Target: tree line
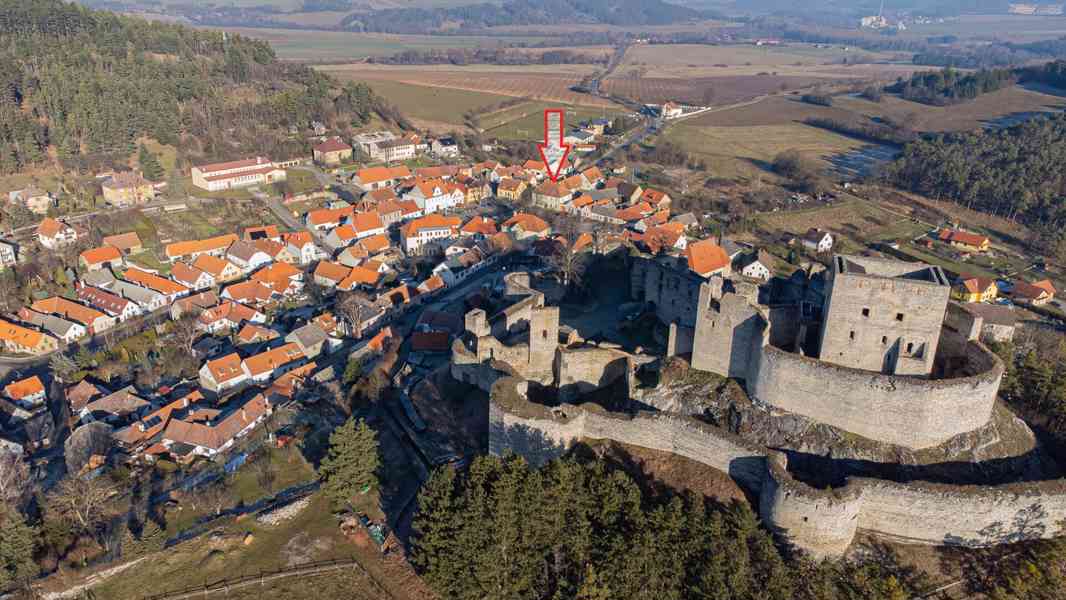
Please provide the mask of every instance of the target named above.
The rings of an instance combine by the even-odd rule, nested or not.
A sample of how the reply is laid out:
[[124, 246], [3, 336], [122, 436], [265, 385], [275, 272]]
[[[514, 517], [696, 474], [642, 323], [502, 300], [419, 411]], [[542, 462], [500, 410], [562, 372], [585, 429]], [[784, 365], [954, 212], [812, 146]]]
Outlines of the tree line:
[[52, 150], [64, 167], [82, 170], [124, 161], [137, 149], [136, 139], [147, 136], [208, 159], [232, 158], [237, 153], [265, 152], [284, 157], [307, 153], [303, 136], [293, 137], [289, 128], [305, 128], [313, 119], [352, 126], [364, 125], [375, 111], [393, 120], [400, 116], [363, 84], [351, 84], [341, 89], [329, 78], [305, 66], [280, 63], [268, 43], [222, 32], [201, 30], [96, 11], [58, 0], [0, 0], [0, 173], [14, 173], [50, 162]]
[[907, 80], [900, 78], [895, 85], [886, 87], [886, 91], [899, 94], [906, 99], [927, 104], [941, 106], [973, 99], [982, 94], [991, 92], [1013, 85], [1016, 80], [1015, 73], [1009, 69], [1000, 69], [982, 70], [971, 73], [963, 73], [953, 68], [949, 67], [942, 70], [915, 73]]
[[414, 530], [412, 559], [426, 582], [443, 599], [468, 600], [577, 598], [586, 600], [619, 598], [657, 600], [714, 598], [724, 600], [886, 600], [913, 597], [923, 581], [884, 555], [870, 561], [817, 563], [780, 550], [746, 503], [719, 504], [693, 494], [655, 496], [645, 491], [625, 472], [607, 467], [603, 461], [554, 460], [540, 470], [531, 469], [521, 457], [477, 457], [465, 475], [446, 467], [435, 472], [421, 492]]
[[885, 168], [885, 178], [893, 184], [934, 198], [952, 201], [972, 209], [1011, 219], [1019, 219], [1031, 225], [1059, 230], [1066, 224], [1066, 208], [1061, 201], [1066, 184], [1066, 116], [1060, 114], [1041, 118], [1035, 118], [1009, 128], [937, 135], [919, 139], [905, 146], [901, 155]]
[[411, 65], [444, 64], [460, 65], [475, 64], [518, 65], [594, 64], [606, 64], [607, 57], [566, 50], [524, 51], [506, 48], [450, 48], [452, 49], [407, 50], [385, 57], [371, 57], [367, 62], [386, 64]]

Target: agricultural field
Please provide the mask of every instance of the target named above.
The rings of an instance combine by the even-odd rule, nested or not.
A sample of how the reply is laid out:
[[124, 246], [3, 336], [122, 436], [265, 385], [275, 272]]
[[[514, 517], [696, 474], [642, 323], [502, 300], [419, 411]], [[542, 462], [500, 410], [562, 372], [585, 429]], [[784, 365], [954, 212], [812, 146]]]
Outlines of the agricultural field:
[[603, 117], [612, 118], [622, 113], [621, 111], [607, 108], [598, 109], [590, 107], [583, 107], [535, 102], [529, 102], [480, 119], [481, 126], [490, 137], [506, 140], [522, 140], [541, 141], [543, 137], [543, 111], [547, 108], [564, 108], [566, 126], [575, 125], [581, 121]]
[[860, 242], [908, 240], [924, 234], [929, 228], [919, 223], [914, 223], [910, 218], [885, 209], [872, 202], [856, 199], [848, 199], [827, 206], [810, 209], [786, 211], [760, 214], [757, 218], [759, 225], [770, 231], [800, 233], [812, 228], [826, 229]]
[[511, 66], [477, 65], [463, 67], [443, 66], [415, 67], [358, 65], [327, 65], [317, 67], [339, 78], [368, 81], [372, 83], [379, 81], [398, 82], [431, 88], [444, 88], [504, 96], [526, 98], [582, 105], [597, 106], [611, 105], [610, 102], [569, 90], [586, 76], [595, 71], [597, 65], [560, 65], [515, 67]]
[[407, 118], [420, 128], [443, 132], [464, 128], [464, 114], [469, 111], [480, 112], [511, 99], [510, 97], [461, 89], [423, 86], [396, 81], [382, 80], [373, 80], [368, 82], [376, 92], [398, 107]]
[[537, 43], [547, 39], [537, 36], [497, 38], [486, 36], [441, 36], [362, 33], [335, 31], [233, 27], [225, 27], [226, 32], [267, 40], [271, 44], [280, 59], [313, 62], [328, 62], [351, 61], [377, 56], [387, 56], [406, 50], [425, 50], [455, 48], [492, 47], [513, 43]]
[[694, 44], [667, 44], [661, 45], [638, 45], [630, 48], [619, 70], [621, 77], [629, 70], [643, 67], [654, 69], [657, 76], [678, 76], [698, 69], [712, 74], [719, 69], [746, 66], [750, 67], [787, 66], [799, 67], [806, 66], [842, 65], [850, 63], [905, 62], [910, 60], [910, 54], [846, 50], [839, 46], [818, 46], [810, 44], [791, 44], [776, 46], [757, 46], [750, 44], [720, 45]]
[[654, 77], [623, 77], [607, 79], [603, 84], [604, 91], [626, 97], [642, 103], [660, 104], [669, 101], [702, 106], [732, 104], [765, 95], [800, 89], [829, 82], [820, 78], [766, 75], [753, 75], [687, 78], [675, 77], [666, 78]]

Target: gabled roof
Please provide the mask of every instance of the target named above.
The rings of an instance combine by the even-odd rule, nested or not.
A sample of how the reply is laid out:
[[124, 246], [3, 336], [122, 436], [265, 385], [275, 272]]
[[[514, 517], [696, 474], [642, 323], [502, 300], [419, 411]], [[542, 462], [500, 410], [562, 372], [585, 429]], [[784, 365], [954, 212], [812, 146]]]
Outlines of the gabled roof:
[[364, 195], [364, 199], [372, 201], [380, 205], [381, 204], [397, 198], [395, 191], [387, 187], [383, 187], [371, 191]]
[[287, 247], [284, 243], [265, 238], [256, 240], [253, 243], [257, 250], [264, 253], [273, 259], [276, 259], [282, 252], [286, 251]]
[[38, 376], [34, 375], [33, 376], [9, 383], [4, 388], [4, 394], [13, 400], [21, 400], [27, 397], [45, 392], [44, 385]]
[[126, 269], [123, 277], [128, 281], [138, 284], [165, 295], [187, 294], [190, 289], [185, 286], [163, 277], [134, 268]]
[[685, 253], [690, 269], [698, 274], [703, 275], [709, 274], [730, 265], [731, 261], [729, 257], [722, 248], [709, 239], [688, 244]]
[[211, 275], [217, 279], [222, 278], [227, 267], [232, 271], [238, 268], [228, 261], [211, 255], [201, 254], [193, 261], [192, 266]]
[[232, 257], [246, 263], [251, 262], [257, 253], [261, 252], [254, 243], [242, 240], [238, 240], [229, 246], [226, 253], [227, 257]]
[[345, 290], [349, 290], [359, 285], [374, 287], [378, 284], [382, 276], [378, 271], [370, 269], [364, 266], [356, 266], [350, 270], [349, 274], [338, 284], [338, 287]]
[[33, 348], [40, 344], [44, 337], [43, 333], [26, 328], [7, 321], [0, 320], [0, 340], [8, 341], [21, 346], [29, 348]]
[[971, 294], [982, 294], [992, 287], [996, 287], [996, 283], [994, 279], [985, 277], [964, 277], [959, 280], [958, 284], [960, 288]]
[[207, 361], [204, 365], [215, 382], [221, 384], [244, 376], [244, 372], [241, 365], [242, 361], [240, 355], [235, 352], [216, 359]]
[[129, 414], [150, 406], [149, 403], [135, 394], [131, 385], [127, 387], [102, 397], [93, 401], [86, 405], [85, 409], [90, 413], [94, 413], [101, 412], [113, 415], [122, 416]]
[[337, 263], [331, 261], [321, 260], [317, 265], [314, 272], [314, 276], [326, 279], [339, 283], [348, 276], [350, 269]]
[[197, 253], [221, 251], [227, 248], [238, 239], [236, 235], [232, 233], [201, 240], [194, 240], [171, 243], [166, 246], [165, 251], [166, 255], [170, 258], [176, 258]]
[[244, 360], [244, 365], [253, 378], [272, 371], [289, 363], [304, 358], [303, 353], [296, 343], [288, 343], [278, 347], [249, 357]]
[[354, 213], [354, 208], [350, 206], [332, 209], [318, 209], [307, 212], [307, 222], [314, 226], [343, 222], [346, 218], [350, 218]]
[[950, 229], [941, 229], [939, 233], [939, 240], [950, 243], [958, 243], [978, 247], [989, 242], [988, 237], [960, 230]]
[[199, 315], [198, 320], [202, 323], [206, 325], [225, 319], [235, 324], [254, 319], [259, 313], [255, 310], [238, 302], [230, 301], [226, 301], [216, 306], [208, 307]]
[[369, 255], [375, 254], [384, 250], [390, 247], [390, 242], [387, 236], [383, 234], [374, 234], [376, 235], [369, 236], [359, 241], [356, 245], [361, 247]]
[[517, 191], [528, 185], [525, 181], [508, 177], [507, 177], [500, 180], [498, 187], [499, 190], [512, 191]]
[[126, 311], [126, 307], [132, 303], [131, 301], [118, 295], [98, 288], [87, 286], [82, 286], [77, 289], [77, 295], [80, 300], [107, 311], [112, 314], [121, 315]]
[[515, 213], [512, 217], [505, 221], [502, 227], [506, 229], [518, 228], [525, 232], [534, 233], [547, 232], [550, 228], [549, 224], [539, 217], [535, 215], [527, 213]]
[[493, 219], [478, 216], [471, 218], [468, 222], [463, 225], [460, 230], [465, 233], [474, 234], [479, 234], [487, 236], [494, 235], [498, 231], [496, 223]]
[[183, 444], [218, 451], [239, 433], [267, 414], [270, 409], [268, 400], [261, 394], [257, 394], [255, 397], [219, 421], [206, 424], [176, 420], [171, 420], [164, 432], [162, 438], [174, 444]]
[[122, 259], [122, 253], [118, 248], [111, 246], [103, 246], [83, 251], [80, 255], [80, 259], [88, 265], [96, 265]]
[[361, 183], [366, 184], [375, 183], [389, 180], [406, 178], [412, 175], [406, 166], [399, 166], [397, 167], [373, 167], [362, 169], [356, 172], [355, 176]]
[[535, 193], [539, 195], [555, 198], [569, 197], [572, 193], [569, 187], [568, 180], [560, 182], [553, 182], [547, 179], [535, 188]]
[[264, 226], [258, 226], [245, 228], [242, 235], [244, 240], [251, 241], [255, 241], [265, 239], [279, 239], [280, 235], [279, 230], [277, 225], [268, 225]]
[[266, 341], [278, 338], [279, 334], [273, 330], [261, 325], [249, 322], [244, 325], [237, 334], [238, 340], [242, 343], [250, 343]]
[[77, 413], [95, 398], [102, 397], [110, 392], [92, 383], [85, 378], [77, 384], [66, 389], [65, 394], [67, 400], [73, 412]]
[[272, 264], [257, 271], [252, 275], [251, 280], [260, 282], [269, 287], [277, 294], [283, 294], [288, 291], [293, 280], [301, 275], [301, 271], [287, 263], [279, 262]]
[[648, 202], [653, 206], [657, 205], [663, 201], [668, 195], [664, 192], [651, 188], [646, 188], [641, 195], [641, 199]]
[[54, 237], [61, 232], [72, 228], [67, 224], [50, 217], [46, 217], [38, 226], [36, 231], [39, 236], [49, 238]]
[[360, 232], [365, 232], [385, 228], [380, 215], [378, 212], [362, 212], [355, 213], [350, 222], [356, 230]]
[[461, 224], [460, 217], [446, 217], [438, 213], [432, 213], [430, 214], [410, 221], [401, 228], [401, 232], [404, 238], [413, 237], [417, 235], [420, 230], [427, 229], [437, 229], [448, 228], [454, 230], [458, 229]]
[[254, 303], [264, 303], [269, 301], [273, 294], [273, 290], [259, 281], [249, 280], [227, 286], [222, 293], [228, 293], [228, 296], [234, 300], [239, 302], [250, 301]]
[[313, 146], [313, 151], [322, 153], [352, 150], [351, 146], [345, 143], [339, 137], [333, 137]]
[[104, 237], [102, 240], [103, 245], [112, 246], [123, 251], [128, 251], [132, 249], [140, 247], [143, 245], [137, 233], [133, 231]]
[[96, 310], [58, 296], [54, 296], [49, 298], [32, 303], [30, 307], [34, 311], [50, 314], [57, 314], [86, 326], [92, 325], [94, 320], [107, 315]]
[[438, 275], [433, 275], [424, 281], [417, 287], [417, 291], [421, 294], [428, 294], [445, 287], [443, 279]]

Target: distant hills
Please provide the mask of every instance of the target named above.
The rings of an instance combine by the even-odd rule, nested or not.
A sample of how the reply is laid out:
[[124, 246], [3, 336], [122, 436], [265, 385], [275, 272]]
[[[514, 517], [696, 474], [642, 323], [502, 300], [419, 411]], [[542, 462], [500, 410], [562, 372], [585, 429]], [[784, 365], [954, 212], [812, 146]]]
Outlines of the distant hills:
[[491, 27], [584, 24], [599, 24], [621, 26], [669, 25], [709, 17], [704, 11], [656, 0], [509, 0], [501, 4], [478, 4], [449, 8], [429, 9], [419, 8], [388, 9], [349, 15], [341, 24], [347, 30], [392, 33], [434, 33], [451, 30], [475, 30]]

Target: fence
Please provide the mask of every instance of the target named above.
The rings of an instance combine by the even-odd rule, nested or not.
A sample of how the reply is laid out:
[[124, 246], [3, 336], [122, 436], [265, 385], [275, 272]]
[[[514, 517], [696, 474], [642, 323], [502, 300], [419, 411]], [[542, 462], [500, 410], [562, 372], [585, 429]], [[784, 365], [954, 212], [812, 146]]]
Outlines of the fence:
[[228, 579], [224, 579], [201, 585], [150, 596], [144, 596], [142, 600], [180, 600], [205, 597], [212, 594], [225, 593], [255, 585], [260, 585], [286, 578], [310, 576], [340, 570], [347, 567], [352, 567], [364, 574], [385, 597], [391, 596], [354, 558], [352, 559], [336, 559], [312, 562], [272, 571], [263, 571], [257, 574]]

